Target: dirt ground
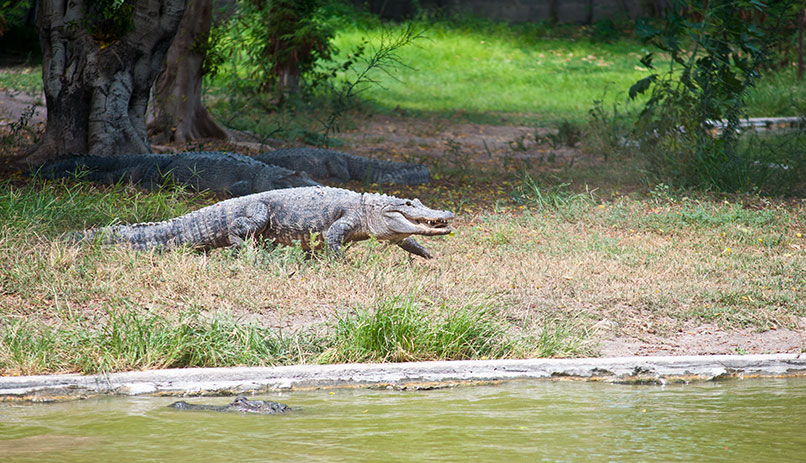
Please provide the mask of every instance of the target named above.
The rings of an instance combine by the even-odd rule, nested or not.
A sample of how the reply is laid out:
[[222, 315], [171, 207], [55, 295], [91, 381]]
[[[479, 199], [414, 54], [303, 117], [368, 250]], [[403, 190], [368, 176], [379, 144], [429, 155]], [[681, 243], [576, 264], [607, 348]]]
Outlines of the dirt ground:
[[[399, 114], [367, 117], [355, 120], [354, 127], [338, 135], [346, 143], [343, 150], [366, 156], [418, 161], [439, 159], [457, 165], [498, 165], [523, 161], [542, 161], [546, 155], [546, 150], [528, 141], [534, 140], [535, 128], [513, 125], [489, 125], [468, 123], [445, 119], [416, 119]], [[725, 331], [714, 325], [693, 323], [676, 333], [664, 336], [647, 332], [641, 336], [621, 337], [606, 320], [599, 322], [593, 335], [599, 343], [601, 356], [657, 355], [676, 355], [788, 353], [801, 352], [806, 348], [806, 317], [803, 317], [797, 330], [779, 328], [762, 332], [748, 329]], [[46, 119], [42, 97], [0, 90], [0, 131], [6, 132], [30, 106], [35, 108], [29, 124], [33, 129], [41, 131]], [[227, 148], [243, 152], [247, 154], [278, 147], [281, 142], [272, 142], [264, 146], [248, 141], [248, 137], [238, 137], [241, 141], [223, 145], [207, 144], [204, 149]], [[581, 165], [594, 165], [599, 161], [575, 149], [560, 148], [552, 150], [554, 156], [561, 158], [566, 166], [572, 158]], [[459, 226], [473, 224], [482, 206], [475, 209], [469, 208], [459, 215]], [[181, 151], [189, 148], [176, 146], [154, 147], [159, 151]], [[549, 129], [538, 129], [537, 134], [545, 136]], [[495, 198], [483, 202], [489, 205]], [[7, 160], [10, 153], [2, 153]], [[641, 330], [629, 330], [634, 333]]]

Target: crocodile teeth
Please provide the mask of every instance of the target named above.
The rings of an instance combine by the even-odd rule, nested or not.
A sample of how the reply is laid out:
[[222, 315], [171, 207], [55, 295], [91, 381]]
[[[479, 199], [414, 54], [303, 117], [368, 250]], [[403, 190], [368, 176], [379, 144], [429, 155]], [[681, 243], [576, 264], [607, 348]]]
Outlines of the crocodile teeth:
[[423, 225], [423, 224], [427, 224], [429, 226], [435, 227], [439, 227], [447, 225], [447, 220], [443, 219], [419, 219], [418, 218], [417, 223]]

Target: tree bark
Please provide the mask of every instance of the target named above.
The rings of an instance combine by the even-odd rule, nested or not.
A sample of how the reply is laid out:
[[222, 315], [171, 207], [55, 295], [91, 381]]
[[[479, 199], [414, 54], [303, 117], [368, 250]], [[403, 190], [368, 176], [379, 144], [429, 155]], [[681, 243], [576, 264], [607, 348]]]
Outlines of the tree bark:
[[[277, 96], [276, 101], [278, 105], [282, 105], [292, 95], [296, 94], [299, 90], [300, 74], [300, 68], [295, 56], [293, 56], [282, 63], [278, 63], [273, 66], [273, 73], [277, 75], [276, 87], [275, 91]], [[267, 90], [272, 91], [271, 87], [268, 85]]]
[[39, 0], [37, 8], [37, 23], [43, 55], [43, 79], [47, 111], [47, 125], [43, 137], [24, 158], [25, 164], [34, 165], [66, 153], [77, 153], [107, 156], [128, 153], [150, 153], [150, 146], [146, 131], [145, 116], [150, 89], [165, 60], [165, 56], [181, 20], [187, 0], [130, 0], [133, 7], [130, 30], [111, 43], [97, 42], [88, 29], [86, 11], [93, 1], [77, 0]]
[[203, 73], [203, 64], [212, 21], [212, 0], [188, 0], [187, 8], [175, 38], [167, 54], [165, 66], [155, 82], [153, 93], [152, 117], [147, 126], [155, 143], [185, 143], [190, 140], [202, 138], [228, 139], [228, 134], [208, 113], [201, 100], [201, 88]]
[[797, 81], [802, 81], [804, 74], [803, 42], [803, 36], [804, 28], [806, 25], [806, 7], [800, 13], [799, 17], [798, 26], [798, 54], [797, 77]]

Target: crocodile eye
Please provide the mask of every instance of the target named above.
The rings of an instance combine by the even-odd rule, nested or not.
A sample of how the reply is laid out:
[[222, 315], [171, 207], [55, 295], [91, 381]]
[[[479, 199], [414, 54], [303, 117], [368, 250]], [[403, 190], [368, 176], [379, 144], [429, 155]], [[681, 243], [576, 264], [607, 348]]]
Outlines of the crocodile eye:
[[413, 205], [411, 201], [406, 201], [405, 205], [409, 207], [412, 207]]

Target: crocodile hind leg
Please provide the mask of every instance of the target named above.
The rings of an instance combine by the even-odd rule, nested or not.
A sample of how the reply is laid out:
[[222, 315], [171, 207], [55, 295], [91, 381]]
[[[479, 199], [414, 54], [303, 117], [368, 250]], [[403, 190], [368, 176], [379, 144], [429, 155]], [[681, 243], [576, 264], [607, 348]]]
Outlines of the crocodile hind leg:
[[259, 202], [253, 202], [245, 207], [242, 215], [231, 222], [228, 226], [228, 244], [233, 247], [240, 247], [244, 245], [246, 240], [259, 235], [265, 230], [269, 223], [269, 218], [268, 207], [265, 203]]

